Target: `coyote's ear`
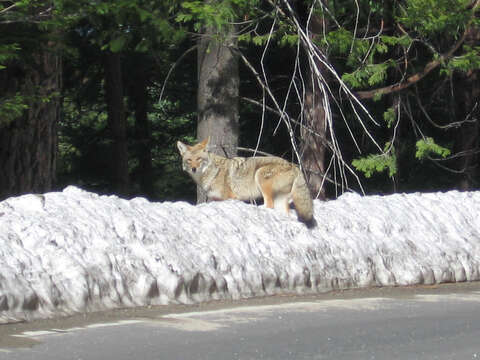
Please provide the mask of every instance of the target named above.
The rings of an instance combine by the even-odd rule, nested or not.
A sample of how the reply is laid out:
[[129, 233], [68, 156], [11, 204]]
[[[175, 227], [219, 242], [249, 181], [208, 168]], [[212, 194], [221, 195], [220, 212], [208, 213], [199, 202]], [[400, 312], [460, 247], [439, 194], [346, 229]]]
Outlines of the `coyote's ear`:
[[177, 147], [181, 155], [185, 155], [183, 154], [188, 150], [189, 146], [185, 144], [180, 141], [177, 141]]
[[205, 139], [200, 143], [199, 144], [201, 148], [208, 148], [208, 146], [210, 141], [210, 137], [208, 137]]

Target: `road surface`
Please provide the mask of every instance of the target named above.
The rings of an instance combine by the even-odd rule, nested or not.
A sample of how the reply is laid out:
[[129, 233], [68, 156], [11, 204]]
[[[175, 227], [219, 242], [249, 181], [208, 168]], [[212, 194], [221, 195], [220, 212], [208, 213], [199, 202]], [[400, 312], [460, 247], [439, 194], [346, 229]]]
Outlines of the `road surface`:
[[125, 310], [84, 315], [63, 319], [0, 326], [0, 359], [17, 360], [42, 360], [139, 359], [191, 360], [306, 359], [409, 359], [480, 359], [480, 283], [467, 283], [431, 287], [389, 288], [337, 292], [316, 296], [282, 296], [233, 302], [216, 302], [193, 306], [174, 306]]

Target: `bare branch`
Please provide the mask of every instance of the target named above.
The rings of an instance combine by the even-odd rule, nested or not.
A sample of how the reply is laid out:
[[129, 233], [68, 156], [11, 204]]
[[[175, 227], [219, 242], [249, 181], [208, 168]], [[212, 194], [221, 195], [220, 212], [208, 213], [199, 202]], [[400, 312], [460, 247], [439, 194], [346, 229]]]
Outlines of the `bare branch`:
[[15, 3], [11, 5], [1, 10], [0, 9], [0, 14], [5, 13], [10, 10], [16, 7], [17, 5], [17, 3]]
[[270, 98], [273, 102], [279, 114], [281, 119], [285, 124], [289, 133], [291, 142], [292, 144], [293, 150], [297, 158], [299, 164], [301, 167], [301, 158], [296, 145], [293, 129], [288, 119], [289, 119], [288, 115], [280, 106], [275, 96], [272, 92], [270, 88], [264, 83], [259, 74], [245, 56], [245, 55], [240, 52], [240, 57], [247, 67], [251, 70], [258, 82], [262, 89], [268, 94]]
[[[325, 139], [320, 134], [309, 127], [305, 126], [303, 123], [293, 119], [290, 117], [288, 117], [289, 121], [301, 127], [306, 131], [314, 135], [319, 138], [323, 145], [327, 146], [332, 152], [336, 151], [332, 143]], [[250, 98], [242, 97], [241, 96], [241, 100], [243, 100], [257, 106], [262, 108], [262, 107], [266, 110], [280, 116], [282, 115], [276, 110], [260, 102]]]
[[186, 55], [195, 50], [199, 47], [196, 46], [193, 46], [185, 51], [170, 68], [163, 83], [162, 88], [160, 93], [158, 102], [161, 102], [166, 85], [169, 79], [171, 74], [176, 67], [183, 59]]

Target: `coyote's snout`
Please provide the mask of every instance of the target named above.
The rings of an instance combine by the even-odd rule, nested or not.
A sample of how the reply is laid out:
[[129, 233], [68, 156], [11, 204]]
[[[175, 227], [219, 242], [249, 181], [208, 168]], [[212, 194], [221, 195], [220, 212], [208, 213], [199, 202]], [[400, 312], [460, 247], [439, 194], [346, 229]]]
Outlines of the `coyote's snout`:
[[206, 193], [209, 199], [216, 200], [238, 199], [244, 201], [254, 200], [263, 197], [265, 206], [270, 208], [283, 209], [287, 214], [289, 211], [289, 201], [293, 201], [299, 220], [305, 223], [309, 227], [314, 226], [315, 222], [313, 218], [313, 202], [303, 174], [297, 166], [279, 157], [235, 157], [230, 159], [220, 156], [208, 151], [209, 138], [197, 144], [190, 146], [178, 141], [177, 146], [182, 157], [183, 168]]

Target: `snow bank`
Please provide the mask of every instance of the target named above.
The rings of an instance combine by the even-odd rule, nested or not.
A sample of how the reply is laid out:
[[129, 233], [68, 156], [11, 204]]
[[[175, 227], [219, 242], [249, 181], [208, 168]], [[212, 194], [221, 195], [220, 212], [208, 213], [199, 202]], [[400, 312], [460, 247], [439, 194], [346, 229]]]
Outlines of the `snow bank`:
[[21, 196], [0, 202], [0, 323], [120, 307], [177, 303], [192, 303], [215, 299], [250, 297], [288, 292], [309, 293], [357, 287], [406, 285], [480, 280], [480, 192], [458, 192], [362, 197], [352, 194], [343, 195], [338, 200], [326, 202], [315, 201], [315, 214], [318, 226], [311, 231], [295, 220], [273, 210], [232, 201], [193, 206], [186, 203], [152, 203], [140, 197], [127, 202], [114, 196], [101, 196], [68, 186], [63, 192]]

